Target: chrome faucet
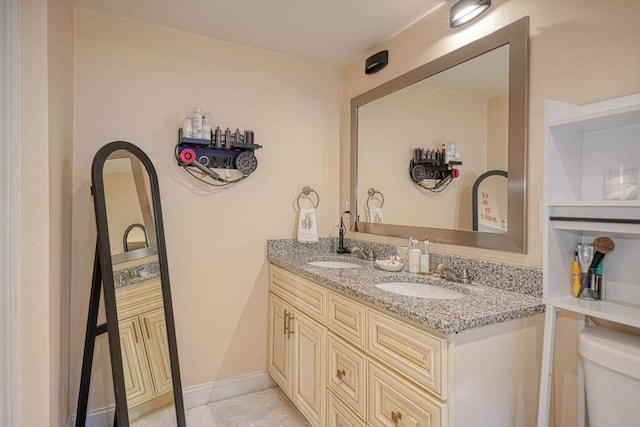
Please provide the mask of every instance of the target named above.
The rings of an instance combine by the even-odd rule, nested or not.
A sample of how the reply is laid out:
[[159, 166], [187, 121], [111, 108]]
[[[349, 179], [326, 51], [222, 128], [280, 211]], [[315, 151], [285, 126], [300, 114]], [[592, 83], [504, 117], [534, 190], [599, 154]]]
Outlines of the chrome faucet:
[[365, 255], [365, 252], [359, 247], [354, 247], [350, 250], [352, 254], [357, 254], [358, 258], [367, 260], [372, 261], [376, 260], [375, 259], [375, 254], [373, 248], [369, 248], [369, 249]]
[[462, 284], [467, 284], [471, 283], [471, 278], [468, 270], [466, 267], [462, 269], [460, 276], [458, 276], [453, 268], [444, 266], [443, 264], [438, 264], [436, 272], [439, 274], [440, 278], [450, 281], [464, 283]]
[[454, 281], [454, 282], [458, 280], [458, 278], [455, 271], [451, 267], [447, 267], [442, 264], [439, 264], [436, 271], [440, 277], [441, 278], [450, 281]]

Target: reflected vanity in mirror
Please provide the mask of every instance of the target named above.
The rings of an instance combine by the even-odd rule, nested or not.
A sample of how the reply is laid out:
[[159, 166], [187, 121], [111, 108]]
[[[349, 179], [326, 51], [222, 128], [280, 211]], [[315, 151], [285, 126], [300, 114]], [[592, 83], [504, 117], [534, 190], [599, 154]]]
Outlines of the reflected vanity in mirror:
[[[128, 426], [129, 422], [154, 412], [162, 412], [163, 418], [175, 420], [174, 425], [181, 427], [185, 425], [185, 418], [177, 351], [158, 184], [155, 169], [146, 154], [133, 144], [118, 141], [105, 145], [95, 156], [92, 168], [92, 178], [98, 237], [84, 354], [76, 426], [85, 425], [95, 337], [103, 333], [108, 333], [116, 406], [116, 422], [118, 426]], [[107, 324], [96, 325], [101, 287], [103, 287]]]
[[[516, 252], [526, 252], [526, 170], [528, 103], [528, 46], [529, 18], [525, 17], [499, 30], [352, 99], [351, 110], [351, 206], [356, 208], [354, 231], [397, 237], [427, 237], [436, 242]], [[447, 167], [458, 169], [459, 175], [442, 188], [435, 187], [426, 176], [416, 177], [413, 169], [416, 148], [441, 151], [453, 146], [459, 157]], [[372, 221], [368, 205], [371, 187], [385, 194], [383, 221]]]

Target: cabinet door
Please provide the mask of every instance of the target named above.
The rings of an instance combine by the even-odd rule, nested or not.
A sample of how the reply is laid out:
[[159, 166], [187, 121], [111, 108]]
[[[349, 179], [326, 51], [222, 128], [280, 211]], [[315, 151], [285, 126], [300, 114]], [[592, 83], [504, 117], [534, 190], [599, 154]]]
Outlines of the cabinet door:
[[124, 319], [119, 322], [120, 343], [122, 356], [124, 379], [128, 405], [133, 406], [152, 399], [155, 395], [151, 374], [147, 360], [139, 319], [135, 316], [134, 318]]
[[168, 348], [168, 342], [165, 318], [163, 308], [153, 311], [140, 317], [141, 325], [144, 330], [144, 334], [148, 357], [155, 388], [157, 396], [173, 390], [170, 358]]
[[291, 307], [276, 296], [269, 294], [268, 320], [268, 364], [267, 369], [269, 374], [285, 393], [291, 397], [291, 348], [289, 336], [290, 319], [293, 314]]
[[293, 365], [294, 369], [292, 395], [292, 400], [313, 426], [324, 426], [324, 412], [326, 395], [325, 384], [325, 356], [326, 328], [309, 318], [296, 311], [292, 324], [291, 336], [294, 348], [293, 352], [294, 358]]

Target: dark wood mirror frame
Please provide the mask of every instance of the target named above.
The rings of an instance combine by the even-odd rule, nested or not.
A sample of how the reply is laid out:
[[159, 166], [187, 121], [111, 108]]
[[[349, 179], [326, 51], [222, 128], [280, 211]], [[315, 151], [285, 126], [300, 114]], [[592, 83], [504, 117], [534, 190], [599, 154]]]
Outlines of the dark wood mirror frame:
[[[173, 313], [160, 199], [157, 176], [154, 166], [148, 156], [137, 146], [125, 141], [115, 141], [104, 146], [95, 155], [92, 166], [92, 189], [97, 227], [97, 240], [84, 351], [76, 422], [76, 426], [84, 426], [86, 422], [87, 408], [95, 342], [96, 337], [106, 332], [108, 336], [115, 398], [115, 425], [123, 427], [129, 425], [129, 419], [118, 323], [112, 259], [110, 248], [110, 238], [120, 239], [122, 236], [109, 236], [103, 176], [104, 164], [111, 154], [118, 150], [127, 151], [140, 160], [148, 172], [155, 225], [155, 236], [157, 240], [157, 252], [167, 334], [168, 348], [172, 373], [173, 393], [177, 426], [182, 427], [186, 425]], [[106, 324], [97, 325], [101, 288], [104, 293], [104, 303], [106, 314]]]
[[[414, 236], [428, 236], [434, 242], [522, 253], [527, 253], [527, 193], [526, 189], [527, 169], [528, 122], [529, 50], [529, 17], [525, 16], [517, 21], [385, 83], [356, 97], [351, 100], [350, 201], [353, 216], [352, 231], [395, 237], [406, 238]], [[358, 107], [399, 90], [490, 51], [505, 45], [509, 45], [509, 64], [508, 173], [508, 220], [509, 226], [506, 234], [457, 230], [416, 226], [373, 223], [360, 221], [358, 209]]]

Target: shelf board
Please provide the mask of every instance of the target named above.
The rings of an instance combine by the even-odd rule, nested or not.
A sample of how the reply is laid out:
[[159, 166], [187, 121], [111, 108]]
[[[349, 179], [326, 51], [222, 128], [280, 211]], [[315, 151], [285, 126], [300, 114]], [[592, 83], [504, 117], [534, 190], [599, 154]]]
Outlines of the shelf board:
[[599, 130], [631, 125], [640, 124], [640, 104], [634, 104], [611, 110], [582, 115], [575, 117], [553, 121], [548, 124], [549, 129], [561, 131], [571, 131], [586, 132], [594, 130]]
[[578, 221], [565, 221], [556, 219], [551, 221], [551, 225], [554, 229], [592, 232], [611, 233], [615, 233], [635, 235], [640, 235], [640, 224], [626, 224], [602, 222]]
[[553, 201], [547, 203], [549, 219], [553, 228], [560, 229], [640, 234], [640, 201], [636, 200], [613, 201], [605, 200], [594, 200], [592, 201]]
[[634, 200], [556, 200], [548, 201], [547, 204], [550, 207], [560, 207], [565, 206], [574, 207], [632, 207], [640, 207], [640, 200]]
[[558, 308], [619, 323], [640, 328], [640, 308], [604, 301], [590, 301], [584, 300], [571, 296], [563, 296], [565, 297], [547, 298], [544, 299], [544, 303]]

